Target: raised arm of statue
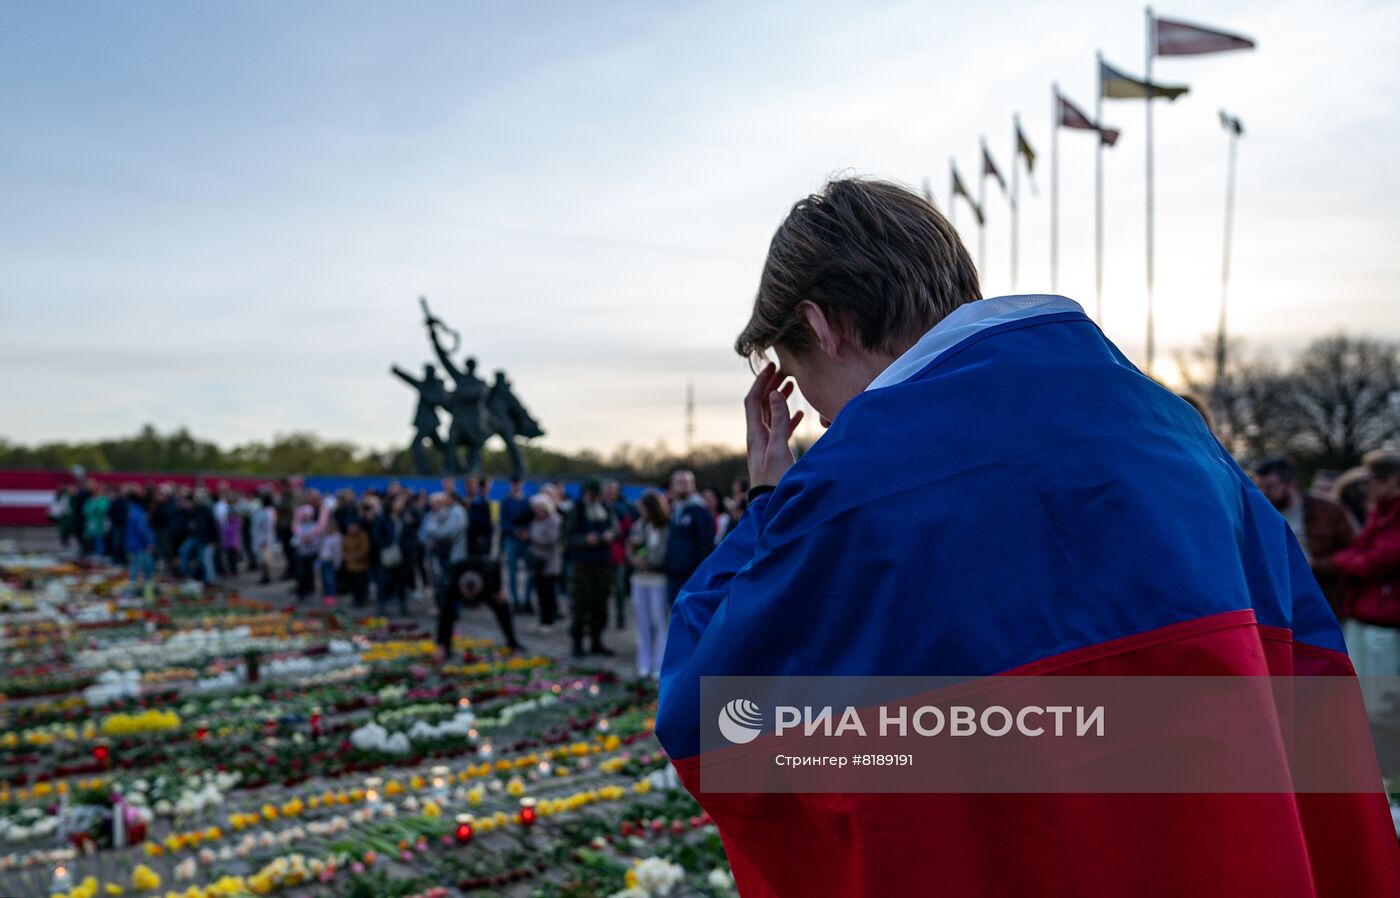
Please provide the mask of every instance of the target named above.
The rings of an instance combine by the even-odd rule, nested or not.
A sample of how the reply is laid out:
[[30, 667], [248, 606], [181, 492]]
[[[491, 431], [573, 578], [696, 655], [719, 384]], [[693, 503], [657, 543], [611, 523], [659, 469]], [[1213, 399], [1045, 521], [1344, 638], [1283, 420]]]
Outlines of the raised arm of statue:
[[416, 389], [421, 389], [424, 383], [416, 379], [395, 365], [390, 367], [392, 373], [412, 386]]
[[429, 323], [429, 330], [430, 338], [437, 356], [446, 371], [450, 374], [454, 381], [460, 379], [462, 375], [461, 371], [455, 367], [447, 353], [442, 346], [435, 323]]

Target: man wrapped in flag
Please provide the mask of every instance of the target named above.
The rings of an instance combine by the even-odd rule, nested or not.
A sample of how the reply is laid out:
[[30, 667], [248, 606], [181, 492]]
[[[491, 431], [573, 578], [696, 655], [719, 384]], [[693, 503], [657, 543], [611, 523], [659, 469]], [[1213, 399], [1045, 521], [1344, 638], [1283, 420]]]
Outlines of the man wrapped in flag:
[[[716, 820], [743, 897], [990, 896], [1362, 898], [1400, 895], [1400, 855], [1384, 796], [1377, 794], [797, 794], [705, 792], [700, 785], [700, 679], [712, 676], [1266, 675], [1308, 673], [1353, 676], [1337, 626], [1286, 523], [1223, 451], [1192, 407], [1135, 369], [1071, 300], [1056, 296], [981, 297], [977, 273], [955, 231], [931, 205], [892, 183], [840, 178], [795, 206], [772, 240], [751, 317], [735, 346], [747, 358], [775, 352], [746, 397], [752, 500], [745, 515], [685, 586], [673, 607], [656, 730], [686, 785]], [[787, 411], [794, 380], [828, 431], [796, 462], [787, 443], [801, 415]]]

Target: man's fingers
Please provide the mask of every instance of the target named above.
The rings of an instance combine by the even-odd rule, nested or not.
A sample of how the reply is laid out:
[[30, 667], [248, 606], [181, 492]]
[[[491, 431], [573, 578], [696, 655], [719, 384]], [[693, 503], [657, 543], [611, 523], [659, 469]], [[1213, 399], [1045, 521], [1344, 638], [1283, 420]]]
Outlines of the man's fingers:
[[789, 423], [788, 434], [789, 436], [796, 431], [797, 427], [803, 419], [806, 410], [798, 410], [792, 417]]

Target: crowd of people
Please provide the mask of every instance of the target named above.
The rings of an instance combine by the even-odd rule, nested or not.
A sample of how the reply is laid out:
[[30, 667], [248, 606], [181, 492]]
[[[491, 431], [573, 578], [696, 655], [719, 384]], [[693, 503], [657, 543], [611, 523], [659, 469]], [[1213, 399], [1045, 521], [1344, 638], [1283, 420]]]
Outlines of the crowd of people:
[[1318, 471], [1306, 492], [1297, 485], [1293, 462], [1283, 457], [1266, 459], [1253, 467], [1255, 483], [1284, 518], [1296, 538], [1322, 590], [1342, 626], [1349, 655], [1359, 677], [1400, 677], [1400, 452], [1379, 449], [1366, 455], [1361, 466], [1344, 472]]
[[615, 654], [606, 641], [610, 627], [626, 630], [629, 606], [637, 641], [637, 673], [644, 677], [659, 677], [670, 607], [683, 584], [744, 512], [748, 484], [735, 480], [727, 496], [712, 488], [699, 491], [693, 472], [678, 469], [667, 482], [629, 501], [615, 479], [589, 479], [573, 494], [562, 481], [546, 482], [528, 496], [520, 478], [512, 478], [506, 496], [490, 501], [491, 481], [481, 476], [465, 477], [463, 493], [450, 478], [433, 494], [392, 483], [385, 489], [323, 494], [289, 478], [249, 495], [221, 483], [215, 489], [133, 484], [116, 486], [85, 478], [57, 492], [48, 511], [65, 547], [75, 544], [82, 554], [129, 567], [132, 590], [149, 590], [155, 569], [208, 583], [245, 572], [255, 572], [263, 583], [286, 579], [299, 604], [316, 601], [330, 607], [375, 608], [378, 614], [411, 615], [415, 606], [431, 598], [436, 609], [438, 644], [447, 656], [460, 605], [486, 605], [494, 614], [508, 645], [517, 648], [516, 617], [534, 616], [534, 632], [550, 633], [566, 615], [574, 656]]

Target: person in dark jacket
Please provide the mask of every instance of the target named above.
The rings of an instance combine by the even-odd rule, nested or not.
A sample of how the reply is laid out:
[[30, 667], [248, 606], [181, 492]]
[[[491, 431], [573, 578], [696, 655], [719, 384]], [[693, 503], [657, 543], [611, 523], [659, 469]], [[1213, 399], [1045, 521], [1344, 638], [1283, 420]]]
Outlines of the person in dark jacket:
[[407, 615], [407, 591], [409, 587], [413, 562], [412, 553], [417, 542], [417, 526], [408, 520], [406, 512], [409, 502], [409, 494], [401, 492], [394, 496], [388, 507], [388, 512], [378, 517], [375, 523], [374, 541], [378, 549], [381, 576], [377, 602], [378, 614], [385, 615], [390, 600], [397, 601], [399, 615]]
[[1344, 618], [1342, 587], [1339, 574], [1332, 562], [1333, 554], [1349, 545], [1356, 535], [1356, 529], [1346, 509], [1336, 500], [1317, 492], [1303, 492], [1296, 487], [1293, 464], [1286, 458], [1274, 458], [1262, 462], [1254, 468], [1255, 480], [1261, 491], [1284, 517], [1308, 560], [1315, 578], [1339, 620]]
[[590, 640], [589, 653], [610, 656], [616, 654], [603, 644], [602, 635], [607, 626], [609, 593], [612, 587], [613, 573], [610, 544], [618, 535], [618, 522], [614, 509], [601, 498], [601, 483], [595, 478], [585, 482], [580, 500], [571, 511], [566, 528], [571, 564], [571, 633], [574, 657], [584, 655], [583, 639], [586, 632]]
[[438, 646], [437, 660], [445, 660], [451, 657], [452, 643], [460, 603], [469, 607], [484, 603], [489, 606], [497, 621], [508, 647], [515, 650], [523, 649], [516, 637], [510, 608], [501, 588], [500, 568], [492, 559], [468, 558], [451, 564], [449, 581], [452, 585], [445, 595], [439, 598], [436, 639]]
[[467, 553], [469, 557], [483, 558], [491, 555], [494, 539], [494, 527], [489, 499], [490, 481], [484, 477], [468, 478], [465, 504], [467, 513]]
[[[1369, 496], [1372, 504], [1365, 526], [1352, 544], [1332, 556], [1332, 562], [1345, 579], [1345, 611], [1344, 634], [1349, 655], [1358, 676], [1393, 678], [1400, 674], [1400, 453], [1384, 451], [1369, 454], [1364, 460], [1370, 474]], [[1369, 706], [1381, 697], [1367, 690], [1363, 679], [1363, 689]]]
[[686, 582], [713, 549], [715, 544], [715, 520], [703, 499], [696, 491], [694, 472], [682, 469], [674, 472], [671, 479], [671, 501], [672, 515], [667, 540], [665, 562], [669, 608]]

